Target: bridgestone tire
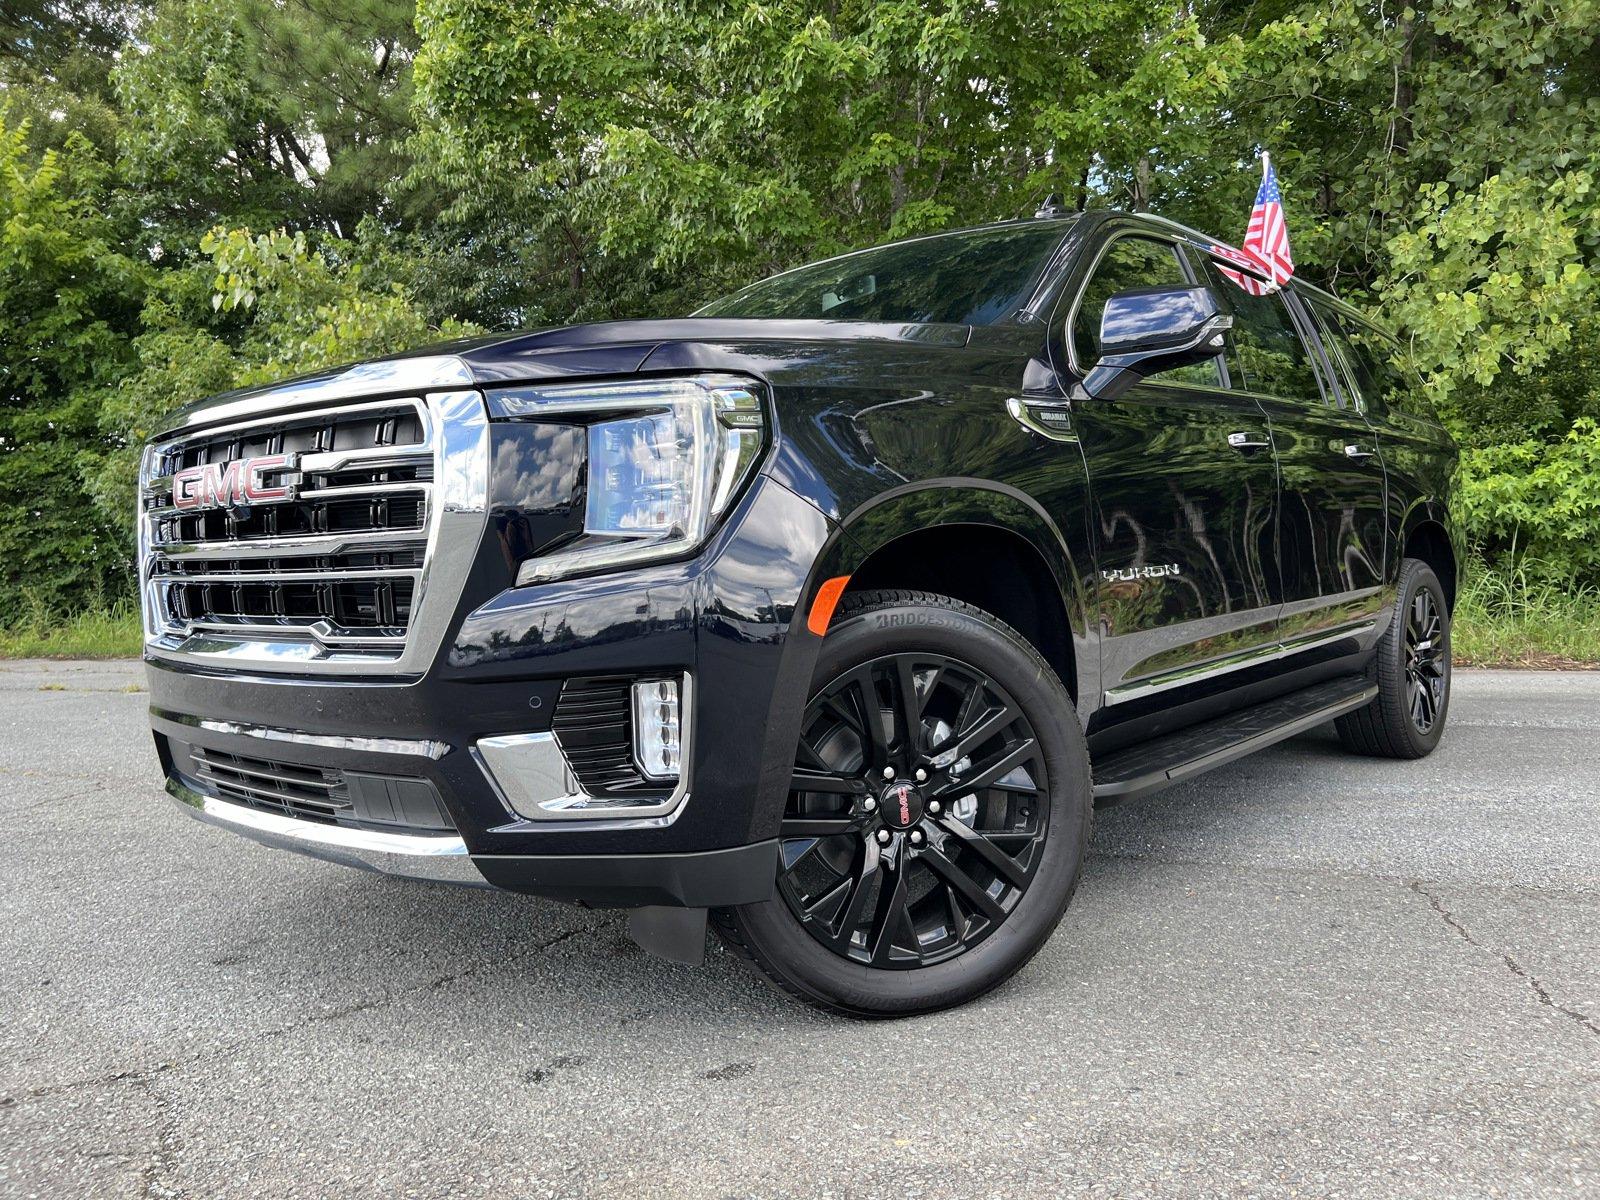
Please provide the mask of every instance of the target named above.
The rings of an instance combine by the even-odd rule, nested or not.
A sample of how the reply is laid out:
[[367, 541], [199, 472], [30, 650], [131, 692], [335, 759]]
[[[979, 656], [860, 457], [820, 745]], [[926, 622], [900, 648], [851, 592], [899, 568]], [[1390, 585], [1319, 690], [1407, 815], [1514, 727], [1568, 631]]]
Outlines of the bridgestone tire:
[[[1450, 697], [1450, 617], [1442, 585], [1431, 568], [1419, 559], [1404, 560], [1391, 619], [1376, 651], [1375, 669], [1379, 692], [1370, 704], [1337, 720], [1336, 727], [1344, 746], [1357, 753], [1377, 757], [1411, 760], [1429, 755], [1437, 745], [1445, 727]], [[1437, 614], [1440, 633], [1427, 648], [1433, 670], [1439, 673], [1439, 697], [1433, 702], [1431, 723], [1423, 730], [1413, 715], [1413, 682], [1408, 673], [1416, 648], [1408, 645], [1407, 632], [1411, 616], [1419, 602]]]
[[909, 591], [875, 591], [847, 597], [826, 636], [813, 682], [813, 694], [854, 668], [892, 654], [946, 655], [969, 665], [1007, 693], [1031, 726], [1044, 768], [1048, 818], [1031, 881], [1004, 918], [983, 939], [944, 961], [896, 969], [876, 967], [828, 948], [805, 928], [781, 895], [761, 903], [712, 912], [712, 925], [729, 947], [784, 992], [816, 1007], [857, 1018], [887, 1018], [926, 1013], [965, 1003], [994, 989], [1028, 963], [1056, 928], [1079, 882], [1091, 825], [1092, 788], [1086, 743], [1072, 702], [1056, 673], [1023, 637], [992, 615], [944, 596]]

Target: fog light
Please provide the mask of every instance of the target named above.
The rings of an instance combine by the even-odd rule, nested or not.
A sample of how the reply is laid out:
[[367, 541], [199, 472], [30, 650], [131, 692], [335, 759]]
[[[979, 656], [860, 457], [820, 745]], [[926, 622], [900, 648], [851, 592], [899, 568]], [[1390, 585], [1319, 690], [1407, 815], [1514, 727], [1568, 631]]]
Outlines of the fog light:
[[632, 691], [633, 726], [633, 750], [636, 763], [644, 777], [657, 781], [676, 779], [680, 775], [682, 754], [680, 687], [679, 680], [666, 679], [635, 682]]

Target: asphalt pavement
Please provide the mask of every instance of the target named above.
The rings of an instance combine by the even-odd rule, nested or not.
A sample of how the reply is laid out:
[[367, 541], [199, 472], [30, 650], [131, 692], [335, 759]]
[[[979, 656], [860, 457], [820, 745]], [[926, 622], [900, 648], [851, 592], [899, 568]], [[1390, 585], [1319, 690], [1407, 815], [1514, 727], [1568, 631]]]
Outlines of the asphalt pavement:
[[1157, 796], [1098, 813], [1087, 876], [1061, 928], [1032, 965], [984, 1001], [930, 1018], [872, 1025], [831, 1018], [789, 1002], [716, 946], [696, 969], [659, 963], [632, 947], [620, 917], [500, 894], [386, 880], [267, 849], [191, 822], [161, 793], [135, 664], [5, 663], [0, 677], [0, 1197], [649, 1197], [1600, 1196], [1600, 674], [1459, 672], [1450, 728], [1434, 757], [1408, 765], [1350, 757], [1322, 730]]

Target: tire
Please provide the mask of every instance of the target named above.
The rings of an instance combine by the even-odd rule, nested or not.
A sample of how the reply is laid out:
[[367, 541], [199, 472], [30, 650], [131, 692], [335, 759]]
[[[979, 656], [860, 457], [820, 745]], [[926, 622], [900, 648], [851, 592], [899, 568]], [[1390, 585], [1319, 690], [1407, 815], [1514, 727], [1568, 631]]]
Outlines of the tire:
[[1451, 680], [1450, 616], [1442, 586], [1432, 569], [1419, 559], [1405, 559], [1390, 622], [1376, 650], [1375, 668], [1379, 692], [1370, 704], [1335, 721], [1338, 732], [1345, 747], [1363, 755], [1400, 759], [1417, 759], [1432, 753], [1442, 736], [1448, 712]]
[[1059, 922], [1079, 882], [1091, 823], [1092, 791], [1086, 743], [1070, 699], [1054, 671], [1020, 635], [989, 614], [944, 596], [908, 591], [876, 591], [847, 597], [821, 649], [796, 756], [796, 787], [785, 800], [777, 895], [765, 902], [712, 912], [712, 925], [727, 944], [783, 991], [818, 1008], [862, 1019], [926, 1014], [971, 1000], [1000, 985], [1033, 957]]

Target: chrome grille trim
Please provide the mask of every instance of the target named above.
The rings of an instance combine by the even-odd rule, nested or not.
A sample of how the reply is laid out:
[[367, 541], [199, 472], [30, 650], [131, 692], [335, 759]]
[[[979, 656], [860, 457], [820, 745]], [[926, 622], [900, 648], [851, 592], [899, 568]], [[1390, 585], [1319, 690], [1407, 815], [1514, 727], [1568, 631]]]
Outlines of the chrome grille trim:
[[[421, 675], [436, 654], [484, 531], [488, 472], [488, 422], [482, 395], [476, 390], [424, 391], [419, 395], [325, 403], [278, 412], [273, 397], [288, 403], [309, 393], [302, 384], [212, 406], [216, 412], [243, 416], [242, 406], [254, 406], [255, 414], [216, 427], [202, 422], [206, 407], [195, 410], [179, 431], [154, 440], [146, 449], [140, 487], [139, 544], [147, 654], [152, 658], [258, 673], [280, 667], [300, 675]], [[156, 522], [177, 511], [166, 504], [183, 448], [196, 442], [303, 427], [342, 415], [399, 410], [409, 406], [418, 414], [424, 436], [415, 444], [302, 453], [297, 466], [303, 480], [356, 466], [371, 470], [410, 467], [427, 478], [309, 488], [279, 506], [370, 499], [379, 512], [386, 496], [405, 498], [406, 511], [420, 503], [419, 527], [341, 530], [305, 535], [158, 541]], [[171, 588], [275, 588], [282, 583], [299, 587], [406, 588], [405, 594], [389, 591], [388, 605], [408, 604], [400, 626], [378, 624], [390, 610], [360, 590], [339, 600], [294, 601], [320, 611], [258, 616], [255, 604], [234, 612], [178, 617], [167, 598]], [[403, 566], [294, 564], [293, 569], [250, 568], [249, 560], [404, 554]], [[363, 623], [337, 626], [330, 612], [353, 619], [353, 609]], [[313, 388], [318, 400], [333, 401], [333, 388]], [[370, 377], [358, 369], [345, 373], [365, 385]]]
[[164, 543], [156, 548], [164, 558], [208, 556], [220, 560], [284, 556], [288, 554], [330, 556], [353, 552], [379, 552], [413, 549], [422, 542], [422, 531], [407, 531], [411, 533], [410, 541], [396, 541], [393, 533], [382, 539], [373, 534], [346, 533], [308, 537], [264, 539], [232, 543], [210, 542], [182, 542]]
[[421, 576], [421, 568], [376, 567], [372, 568], [332, 568], [322, 571], [248, 572], [232, 572], [224, 571], [158, 575], [157, 577], [166, 581], [196, 584], [213, 583], [227, 584], [257, 582], [311, 582], [405, 578], [413, 580]]
[[219, 798], [241, 802], [287, 815], [335, 820], [353, 807], [342, 773], [334, 770], [304, 769], [273, 762], [243, 758], [235, 755], [193, 746], [190, 751], [198, 779], [212, 786]]

